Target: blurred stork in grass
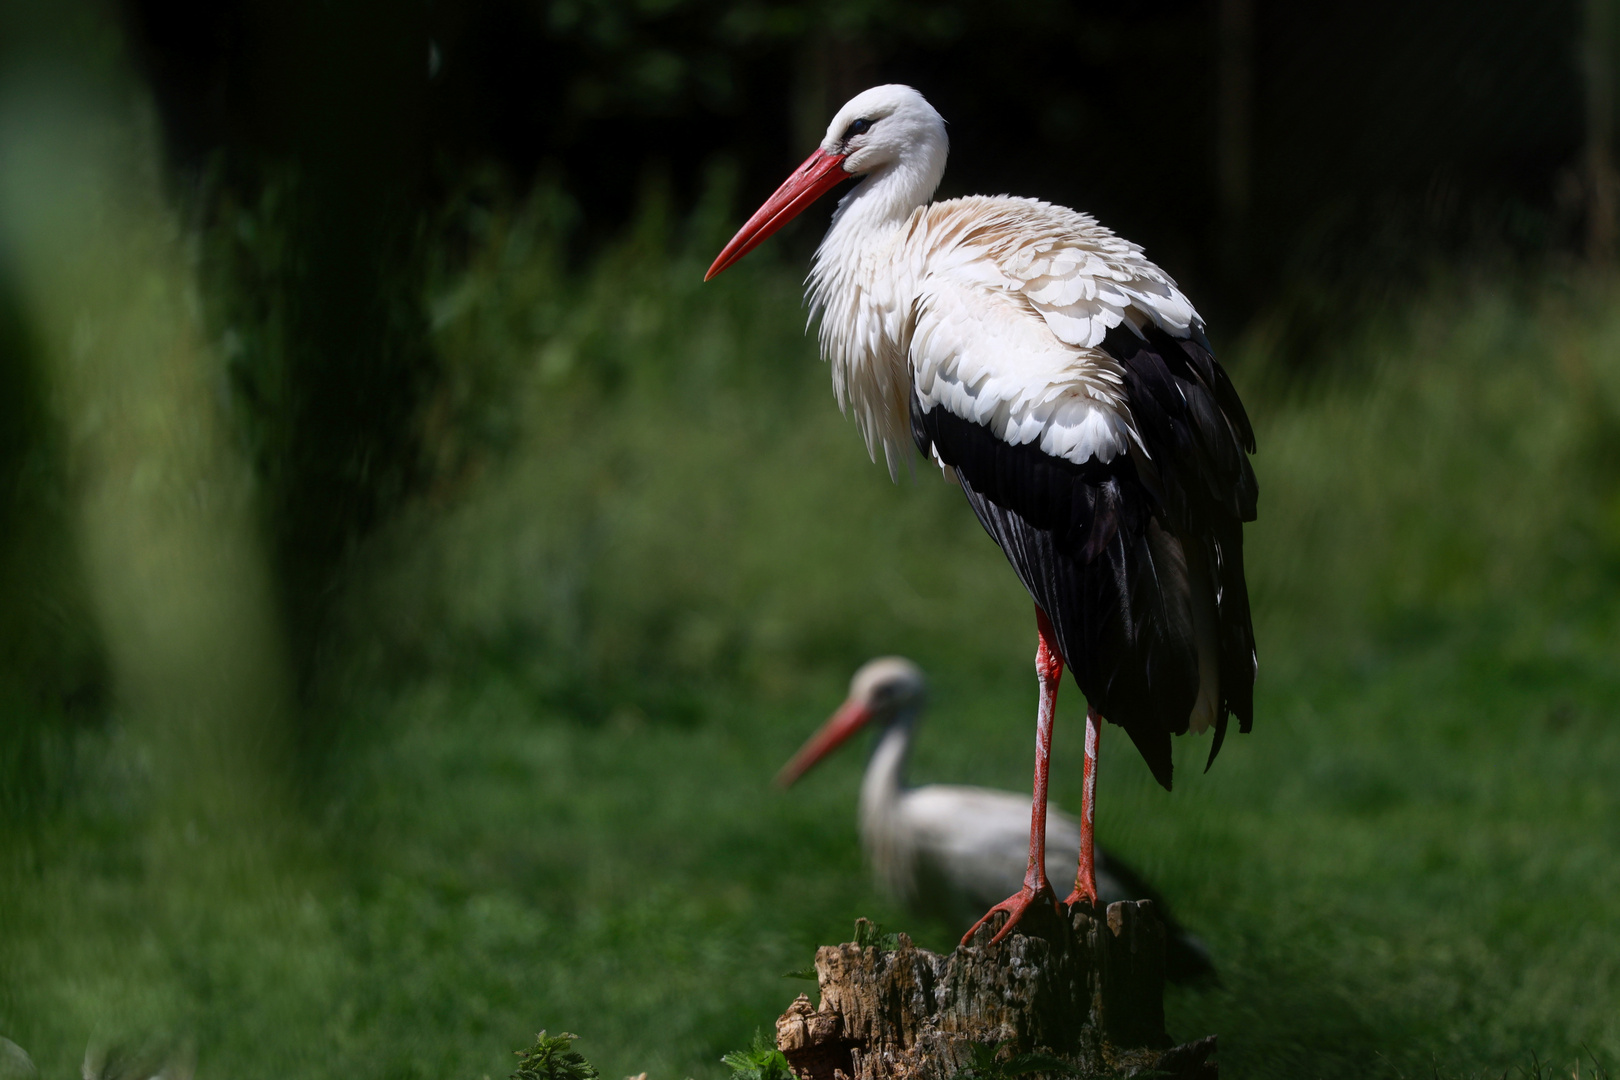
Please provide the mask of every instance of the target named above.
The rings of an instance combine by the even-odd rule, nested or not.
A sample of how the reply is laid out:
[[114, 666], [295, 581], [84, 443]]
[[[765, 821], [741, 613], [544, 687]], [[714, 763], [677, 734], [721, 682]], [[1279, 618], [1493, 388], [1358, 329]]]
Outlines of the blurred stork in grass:
[[[926, 700], [927, 682], [919, 667], [903, 657], [883, 657], [864, 664], [853, 677], [848, 699], [781, 770], [776, 781], [786, 788], [864, 727], [873, 726], [878, 732], [859, 795], [859, 821], [862, 844], [879, 886], [902, 903], [960, 926], [970, 924], [986, 908], [1017, 887], [1024, 873], [1031, 812], [1030, 801], [1021, 795], [978, 787], [940, 784], [909, 788], [905, 776], [911, 743]], [[1184, 983], [1215, 976], [1206, 946], [1177, 923], [1162, 897], [1116, 857], [1099, 846], [1095, 847], [1095, 870], [1100, 903], [1150, 898], [1167, 927], [1166, 975]], [[1080, 824], [1054, 806], [1047, 816], [1048, 875], [1066, 874], [1071, 852], [1080, 848]]]

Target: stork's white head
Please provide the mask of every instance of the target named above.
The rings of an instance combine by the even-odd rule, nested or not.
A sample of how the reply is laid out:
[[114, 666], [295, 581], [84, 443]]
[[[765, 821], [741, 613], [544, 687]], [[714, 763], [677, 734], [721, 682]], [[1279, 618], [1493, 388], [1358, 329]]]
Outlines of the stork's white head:
[[[875, 218], [900, 220], [931, 197], [943, 175], [949, 147], [943, 119], [914, 88], [891, 83], [866, 90], [849, 101], [834, 118], [821, 145], [750, 218], [716, 258], [704, 278], [709, 280], [737, 261], [833, 187], [855, 175], [866, 178], [856, 193]], [[849, 209], [850, 200], [846, 199], [839, 212]]]
[[949, 144], [944, 120], [919, 92], [909, 86], [890, 84], [870, 88], [848, 101], [830, 123], [820, 148], [823, 153], [843, 157], [842, 170], [854, 176], [897, 165], [927, 180], [927, 197], [938, 184], [944, 170]]
[[859, 703], [874, 714], [873, 719], [891, 720], [900, 713], [914, 709], [921, 704], [926, 695], [926, 680], [920, 668], [910, 660], [896, 655], [871, 660], [858, 669], [851, 681], [848, 701]]
[[848, 698], [826, 723], [795, 755], [777, 776], [778, 783], [787, 787], [867, 724], [875, 723], [884, 726], [908, 721], [915, 716], [926, 698], [926, 679], [918, 666], [902, 657], [883, 657], [868, 662], [857, 671], [852, 680]]

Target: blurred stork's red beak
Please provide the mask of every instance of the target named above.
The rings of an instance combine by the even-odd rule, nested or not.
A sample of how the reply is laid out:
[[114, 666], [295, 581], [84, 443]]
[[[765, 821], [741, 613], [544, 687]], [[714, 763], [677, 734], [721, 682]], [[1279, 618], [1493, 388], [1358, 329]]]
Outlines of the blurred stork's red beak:
[[850, 699], [844, 703], [823, 726], [794, 756], [777, 774], [775, 783], [784, 788], [791, 785], [813, 766], [845, 742], [872, 718], [873, 712], [866, 704]]
[[847, 155], [830, 154], [818, 148], [777, 190], [752, 216], [720, 253], [706, 273], [704, 280], [708, 281], [743, 257], [826, 192], [851, 176], [841, 168]]

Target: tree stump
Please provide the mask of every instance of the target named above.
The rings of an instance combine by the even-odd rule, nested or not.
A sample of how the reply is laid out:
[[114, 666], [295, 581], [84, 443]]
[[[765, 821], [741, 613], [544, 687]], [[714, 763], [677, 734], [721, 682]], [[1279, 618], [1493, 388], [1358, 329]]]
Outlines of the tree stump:
[[902, 933], [893, 949], [849, 943], [818, 948], [815, 964], [821, 997], [819, 1010], [802, 994], [777, 1021], [777, 1043], [799, 1080], [954, 1080], [963, 1075], [991, 1080], [998, 1076], [1166, 1076], [1198, 1080], [1215, 1080], [1215, 1036], [1174, 1048], [1164, 1030], [1163, 995], [1164, 930], [1149, 901], [1110, 904], [1104, 920], [1078, 910], [1064, 918], [1048, 908], [1032, 908], [1004, 941], [990, 945], [996, 922], [980, 928], [969, 943], [944, 957], [918, 948]]

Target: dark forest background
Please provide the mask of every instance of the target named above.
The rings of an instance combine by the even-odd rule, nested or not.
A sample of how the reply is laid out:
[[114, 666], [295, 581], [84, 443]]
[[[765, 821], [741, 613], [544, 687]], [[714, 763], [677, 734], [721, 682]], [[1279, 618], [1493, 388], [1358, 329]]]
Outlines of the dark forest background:
[[545, 178], [573, 199], [582, 251], [623, 229], [649, 176], [670, 184], [677, 206], [691, 207], [717, 159], [735, 164], [740, 192], [768, 191], [849, 95], [880, 80], [912, 83], [950, 120], [954, 154], [943, 194], [1018, 191], [1089, 209], [1147, 246], [1230, 324], [1315, 292], [1385, 295], [1416, 261], [1494, 246], [1519, 255], [1580, 246], [1585, 219], [1585, 150], [1592, 136], [1586, 77], [1592, 17], [1579, 3], [1269, 4], [1260, 1], [994, 4], [630, 2], [293, 5], [131, 3], [125, 13], [160, 105], [171, 159], [180, 173], [251, 191], [268, 164], [293, 161], [367, 192], [378, 213], [420, 211], [441, 202], [469, 169], [494, 164], [517, 189]]
[[[227, 243], [213, 254], [224, 316], [266, 322], [270, 295], [285, 298], [284, 357], [242, 354], [232, 368], [255, 424], [297, 626], [313, 626], [335, 557], [405, 492], [425, 482], [420, 418], [441, 377], [422, 337], [422, 276], [435, 253], [455, 250], [456, 210], [543, 186], [552, 199], [551, 223], [576, 267], [624, 231], [654, 190], [675, 217], [688, 216], [718, 183], [725, 210], [738, 219], [805, 154], [843, 99], [881, 80], [917, 85], [950, 121], [953, 155], [940, 195], [1010, 192], [1086, 208], [1172, 270], [1225, 341], [1260, 325], [1287, 365], [1308, 369], [1326, 341], [1378, 308], [1400, 303], [1440, 266], [1497, 264], [1509, 270], [1611, 253], [1612, 35], [1602, 3], [1270, 3], [1253, 0], [1109, 3], [663, 2], [127, 3], [120, 9], [136, 63], [157, 101], [173, 194], [205, 228], [270, 199], [284, 237], [273, 255]], [[807, 256], [831, 203], [791, 233], [792, 259]]]

